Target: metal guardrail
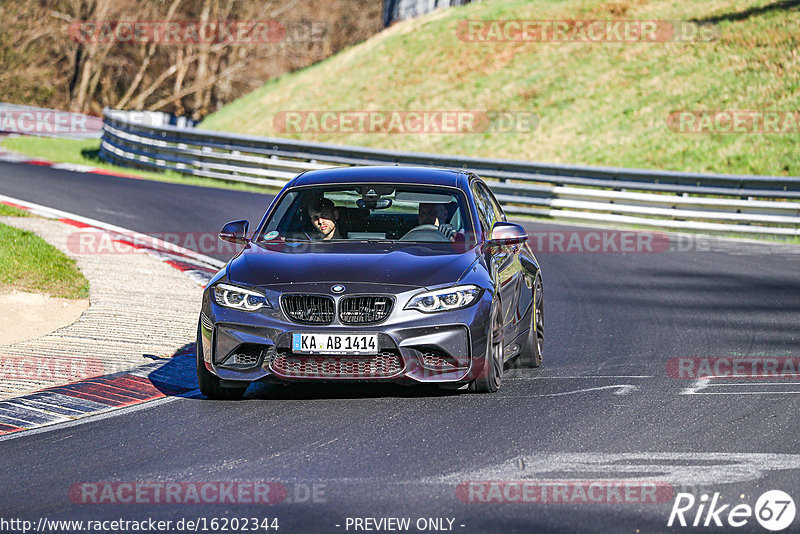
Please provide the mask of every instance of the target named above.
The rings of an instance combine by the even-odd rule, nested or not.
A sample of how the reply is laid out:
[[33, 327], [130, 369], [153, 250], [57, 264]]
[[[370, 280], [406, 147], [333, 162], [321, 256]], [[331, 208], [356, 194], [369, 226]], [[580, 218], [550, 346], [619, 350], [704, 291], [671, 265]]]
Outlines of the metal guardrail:
[[485, 178], [508, 213], [571, 220], [619, 223], [666, 228], [735, 233], [800, 236], [800, 177], [730, 175], [547, 164], [520, 161], [386, 150], [277, 138], [247, 136], [200, 129], [147, 124], [147, 115], [105, 110], [100, 156], [105, 160], [119, 165], [166, 170], [217, 179], [279, 187], [300, 172], [343, 165], [420, 165], [470, 170]]

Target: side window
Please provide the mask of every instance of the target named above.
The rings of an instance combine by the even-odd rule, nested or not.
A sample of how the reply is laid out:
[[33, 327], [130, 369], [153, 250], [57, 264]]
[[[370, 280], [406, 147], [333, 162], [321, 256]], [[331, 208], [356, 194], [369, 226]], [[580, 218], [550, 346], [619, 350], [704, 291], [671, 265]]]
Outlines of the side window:
[[500, 221], [504, 222], [507, 220], [502, 208], [499, 203], [496, 199], [491, 191], [486, 186], [485, 190], [488, 198], [495, 213], [495, 221]]
[[473, 195], [478, 213], [479, 221], [484, 234], [488, 234], [491, 228], [490, 219], [490, 215], [493, 211], [489, 204], [487, 204], [485, 196], [481, 189], [479, 184], [473, 182], [472, 189]]
[[484, 185], [480, 183], [476, 183], [474, 187], [476, 194], [480, 198], [485, 210], [485, 216], [488, 226], [486, 230], [489, 232], [495, 223], [503, 220], [502, 212], [494, 199], [492, 195]]

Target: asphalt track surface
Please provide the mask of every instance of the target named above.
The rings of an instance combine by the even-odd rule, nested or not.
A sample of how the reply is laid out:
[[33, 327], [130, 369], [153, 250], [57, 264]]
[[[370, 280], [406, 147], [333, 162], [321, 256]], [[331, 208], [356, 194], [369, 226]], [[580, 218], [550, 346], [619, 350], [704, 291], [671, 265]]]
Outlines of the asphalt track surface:
[[[223, 517], [278, 518], [281, 532], [359, 532], [347, 518], [410, 517], [412, 533], [419, 518], [450, 518], [453, 532], [768, 532], [753, 517], [741, 528], [704, 526], [696, 528], [666, 527], [676, 493], [684, 491], [697, 495], [720, 493], [719, 504], [754, 504], [764, 491], [783, 489], [800, 505], [800, 434], [797, 423], [800, 382], [784, 379], [714, 380], [707, 382], [672, 379], [666, 370], [671, 357], [800, 356], [800, 256], [796, 247], [774, 247], [725, 242], [711, 248], [687, 245], [688, 250], [653, 253], [538, 253], [545, 280], [546, 353], [540, 370], [509, 369], [501, 391], [489, 396], [418, 387], [338, 386], [252, 387], [242, 402], [209, 401], [196, 396], [175, 397], [44, 431], [24, 433], [0, 441], [0, 516], [7, 518], [172, 520]], [[0, 193], [144, 232], [216, 232], [225, 221], [242, 217], [257, 223], [270, 196], [76, 173], [0, 162]], [[272, 481], [281, 483], [287, 494], [278, 504], [78, 504], [68, 493], [75, 483], [108, 482], [158, 482]], [[657, 481], [671, 490], [664, 502], [588, 503], [570, 493], [573, 502], [468, 502], [457, 488], [467, 481]], [[526, 225], [531, 232], [576, 229], [539, 223]], [[684, 515], [691, 525], [697, 511], [696, 505]], [[800, 531], [800, 517], [783, 532]]]

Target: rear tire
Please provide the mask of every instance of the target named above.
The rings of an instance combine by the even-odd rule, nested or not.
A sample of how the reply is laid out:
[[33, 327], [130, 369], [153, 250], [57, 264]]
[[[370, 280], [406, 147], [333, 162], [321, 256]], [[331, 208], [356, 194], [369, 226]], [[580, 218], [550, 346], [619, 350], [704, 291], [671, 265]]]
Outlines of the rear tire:
[[223, 387], [221, 379], [206, 369], [205, 362], [202, 353], [200, 326], [198, 324], [196, 355], [196, 361], [198, 382], [201, 393], [208, 398], [212, 399], [227, 400], [237, 400], [242, 398], [248, 386], [240, 387]]
[[524, 345], [521, 350], [519, 359], [522, 366], [530, 368], [537, 368], [541, 365], [543, 353], [544, 335], [543, 288], [541, 278], [537, 276], [534, 284], [533, 293], [533, 309], [531, 315], [531, 326]]
[[498, 391], [502, 384], [504, 359], [504, 351], [502, 335], [503, 329], [503, 321], [499, 305], [493, 305], [489, 323], [490, 327], [487, 343], [485, 365], [484, 369], [481, 373], [474, 381], [469, 384], [469, 390], [478, 393], [492, 393]]

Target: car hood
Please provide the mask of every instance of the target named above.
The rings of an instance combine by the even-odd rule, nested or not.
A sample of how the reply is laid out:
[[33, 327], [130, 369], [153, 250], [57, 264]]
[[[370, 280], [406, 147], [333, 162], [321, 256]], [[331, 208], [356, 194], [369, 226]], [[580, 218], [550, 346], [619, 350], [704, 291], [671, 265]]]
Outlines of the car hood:
[[228, 264], [228, 276], [231, 281], [256, 286], [291, 284], [310, 282], [351, 283], [370, 283], [421, 288], [456, 282], [479, 257], [477, 248], [467, 249], [462, 245], [452, 244], [372, 243], [282, 243], [249, 245]]

